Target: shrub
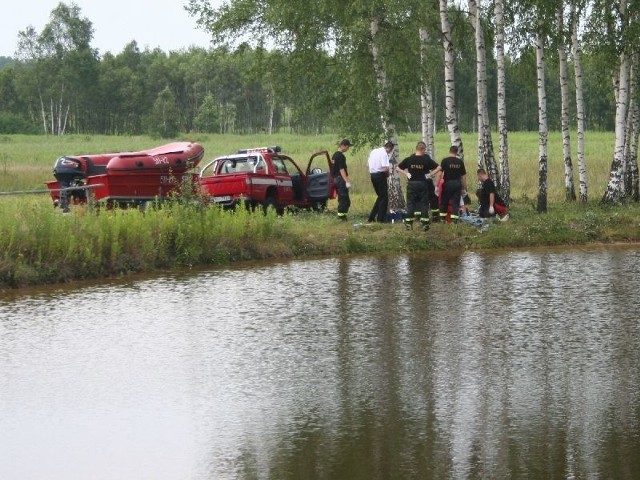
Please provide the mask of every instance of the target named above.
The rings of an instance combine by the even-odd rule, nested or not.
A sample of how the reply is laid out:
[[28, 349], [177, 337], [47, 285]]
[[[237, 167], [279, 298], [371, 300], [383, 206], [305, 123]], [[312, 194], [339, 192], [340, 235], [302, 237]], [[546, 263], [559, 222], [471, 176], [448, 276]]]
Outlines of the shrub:
[[21, 117], [12, 113], [4, 112], [0, 112], [0, 134], [35, 134], [39, 133], [36, 125]]

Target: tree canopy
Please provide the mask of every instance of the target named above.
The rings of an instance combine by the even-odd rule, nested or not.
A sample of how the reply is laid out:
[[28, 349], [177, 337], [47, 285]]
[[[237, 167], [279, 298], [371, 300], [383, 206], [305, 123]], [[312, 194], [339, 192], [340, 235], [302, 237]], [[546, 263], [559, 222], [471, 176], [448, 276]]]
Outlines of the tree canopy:
[[[51, 134], [74, 133], [125, 134], [206, 131], [220, 133], [243, 133], [289, 131], [305, 133], [329, 130], [369, 139], [381, 134], [374, 72], [370, 49], [367, 19], [374, 15], [381, 17], [379, 39], [383, 65], [388, 76], [389, 116], [399, 132], [420, 132], [420, 90], [424, 72], [432, 85], [436, 128], [444, 130], [444, 105], [443, 64], [436, 3], [432, 1], [366, 0], [343, 2], [329, 0], [316, 2], [233, 0], [214, 10], [206, 0], [191, 0], [185, 5], [198, 24], [209, 30], [219, 46], [208, 49], [193, 48], [179, 51], [141, 50], [134, 40], [119, 53], [99, 56], [93, 46], [93, 24], [75, 4], [60, 3], [51, 13], [49, 21], [40, 32], [27, 25], [19, 35], [19, 56], [14, 59], [0, 58], [0, 115], [13, 119], [17, 129]], [[610, 49], [624, 40], [616, 31], [604, 36], [607, 19], [605, 14], [599, 20], [589, 17], [591, 27], [584, 32], [585, 46], [583, 57], [586, 123], [587, 129], [614, 130], [615, 98], [610, 81], [617, 68]], [[527, 2], [509, 2], [505, 9], [512, 17], [506, 60], [507, 122], [511, 130], [535, 130], [537, 126], [536, 72], [535, 51], [522, 29], [515, 28], [528, 20], [522, 13]], [[464, 131], [476, 131], [475, 55], [472, 31], [463, 8], [451, 7], [452, 39], [456, 49], [456, 101], [459, 126]], [[546, 73], [549, 129], [560, 130], [560, 106], [557, 56], [550, 49]], [[495, 126], [496, 72], [490, 7], [481, 10], [486, 35], [489, 114]], [[158, 105], [171, 96], [173, 128], [158, 129]], [[428, 28], [431, 56], [427, 65], [420, 63], [419, 27]], [[0, 122], [6, 133], [11, 122]]]

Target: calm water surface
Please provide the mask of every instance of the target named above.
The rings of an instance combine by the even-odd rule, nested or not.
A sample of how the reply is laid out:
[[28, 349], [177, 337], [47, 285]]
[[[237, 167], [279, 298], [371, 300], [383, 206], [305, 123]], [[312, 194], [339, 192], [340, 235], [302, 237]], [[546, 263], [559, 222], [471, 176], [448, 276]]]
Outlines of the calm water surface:
[[0, 479], [464, 479], [468, 478], [587, 479], [640, 479], [640, 251], [636, 248], [419, 255], [316, 260], [213, 270], [180, 276], [0, 296]]

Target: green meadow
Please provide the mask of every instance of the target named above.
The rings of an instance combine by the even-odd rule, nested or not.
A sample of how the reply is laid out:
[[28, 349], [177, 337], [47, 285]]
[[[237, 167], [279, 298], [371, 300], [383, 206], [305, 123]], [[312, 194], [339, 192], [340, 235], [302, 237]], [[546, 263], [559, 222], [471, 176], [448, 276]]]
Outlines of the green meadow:
[[[154, 147], [165, 142], [146, 136], [86, 136], [80, 135], [50, 136], [34, 136], [13, 135], [0, 137], [0, 192], [43, 188], [46, 180], [52, 179], [51, 170], [55, 159], [63, 155], [85, 154], [139, 150]], [[290, 134], [241, 136], [196, 134], [178, 139], [200, 142], [205, 148], [205, 161], [241, 148], [278, 145], [302, 166], [313, 151], [324, 150], [334, 151], [340, 138], [335, 135], [294, 135]], [[536, 198], [538, 185], [538, 134], [533, 132], [509, 134], [509, 157], [513, 198]], [[588, 174], [589, 198], [599, 201], [605, 189], [614, 148], [614, 135], [610, 132], [588, 132], [585, 139], [586, 158]], [[564, 188], [562, 142], [560, 133], [551, 133], [548, 140], [549, 160], [549, 202], [564, 200]], [[352, 178], [354, 197], [365, 196], [371, 192], [366, 166], [366, 161], [370, 146], [362, 145], [351, 149], [348, 154], [348, 161]], [[465, 159], [471, 178], [475, 177], [476, 152], [477, 144], [475, 135], [465, 135], [463, 139], [465, 151]], [[420, 135], [405, 135], [399, 139], [400, 158], [410, 155]], [[449, 145], [448, 134], [440, 132], [436, 138], [436, 162], [446, 155]], [[573, 155], [575, 181], [577, 186], [578, 178], [575, 139], [574, 135]], [[498, 139], [494, 137], [497, 157]]]
[[[614, 133], [589, 133], [585, 137], [589, 202], [585, 205], [565, 202], [561, 136], [557, 132], [549, 136], [548, 214], [535, 213], [538, 182], [538, 137], [536, 133], [513, 133], [509, 135], [512, 217], [508, 222], [493, 222], [483, 232], [470, 225], [433, 224], [429, 232], [407, 231], [400, 225], [391, 224], [363, 226], [374, 199], [366, 165], [369, 146], [352, 148], [347, 155], [353, 187], [349, 223], [338, 222], [335, 217], [336, 201], [331, 201], [325, 213], [293, 212], [282, 216], [254, 214], [241, 210], [227, 212], [191, 203], [174, 202], [144, 211], [93, 209], [78, 205], [66, 217], [52, 207], [49, 195], [41, 193], [5, 194], [45, 190], [44, 182], [52, 179], [52, 165], [59, 156], [148, 149], [165, 142], [148, 137], [120, 137], [69, 135], [60, 137], [28, 136], [1, 136], [0, 142], [0, 289], [119, 276], [200, 265], [219, 265], [248, 260], [299, 258], [318, 256], [386, 252], [439, 251], [455, 249], [517, 248], [550, 245], [580, 245], [590, 243], [635, 242], [640, 239], [640, 207], [635, 203], [617, 207], [601, 207], [599, 202], [606, 187], [613, 151]], [[205, 149], [205, 161], [241, 148], [278, 145], [303, 168], [313, 152], [326, 149], [333, 152], [340, 137], [333, 135], [304, 136], [284, 134], [271, 136], [197, 135], [179, 138], [201, 143]], [[475, 135], [463, 136], [470, 188], [475, 183], [476, 148]], [[411, 154], [419, 135], [404, 135], [400, 140], [400, 158]], [[448, 135], [441, 133], [436, 137], [436, 161], [445, 156], [448, 149]], [[578, 177], [574, 146], [574, 175], [577, 189]]]

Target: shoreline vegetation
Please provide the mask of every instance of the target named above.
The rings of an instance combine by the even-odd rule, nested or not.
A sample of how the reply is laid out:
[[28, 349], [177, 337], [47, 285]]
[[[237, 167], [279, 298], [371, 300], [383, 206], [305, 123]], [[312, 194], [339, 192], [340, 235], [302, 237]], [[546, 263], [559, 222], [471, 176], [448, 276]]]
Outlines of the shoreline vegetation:
[[[599, 204], [608, 176], [613, 138], [611, 133], [598, 134], [597, 149], [588, 153], [587, 165], [590, 170], [590, 201], [586, 204], [564, 201], [563, 160], [551, 163], [549, 171], [549, 211], [545, 214], [536, 214], [537, 172], [537, 133], [513, 134], [517, 141], [510, 139], [512, 188], [511, 219], [506, 222], [492, 221], [483, 231], [469, 224], [433, 224], [428, 232], [408, 231], [399, 223], [364, 225], [374, 196], [365, 167], [368, 148], [357, 149], [347, 157], [351, 178], [354, 185], [348, 223], [336, 219], [336, 201], [331, 201], [325, 212], [293, 212], [280, 216], [251, 213], [241, 209], [231, 212], [187, 202], [165, 202], [160, 208], [113, 210], [75, 206], [70, 215], [62, 215], [59, 209], [52, 208], [50, 197], [45, 194], [0, 196], [0, 291], [30, 286], [117, 277], [174, 269], [257, 260], [295, 259], [356, 254], [398, 253], [431, 251], [526, 248], [546, 246], [630, 243], [640, 242], [640, 205], [635, 203], [607, 208]], [[0, 192], [44, 189], [43, 182], [52, 178], [51, 168], [56, 158], [65, 154], [95, 153], [147, 148], [163, 142], [146, 137], [68, 137], [11, 136], [0, 138]], [[302, 166], [314, 151], [335, 148], [338, 137], [281, 135], [275, 138], [264, 136], [205, 136], [189, 139], [204, 144], [207, 160], [243, 147], [278, 144]], [[412, 153], [417, 136], [407, 136], [400, 141], [401, 159]], [[468, 185], [475, 185], [475, 160], [467, 153]], [[436, 161], [446, 154], [447, 136], [438, 136]], [[466, 152], [474, 152], [472, 145], [467, 144]], [[600, 160], [589, 160], [589, 153]]]

